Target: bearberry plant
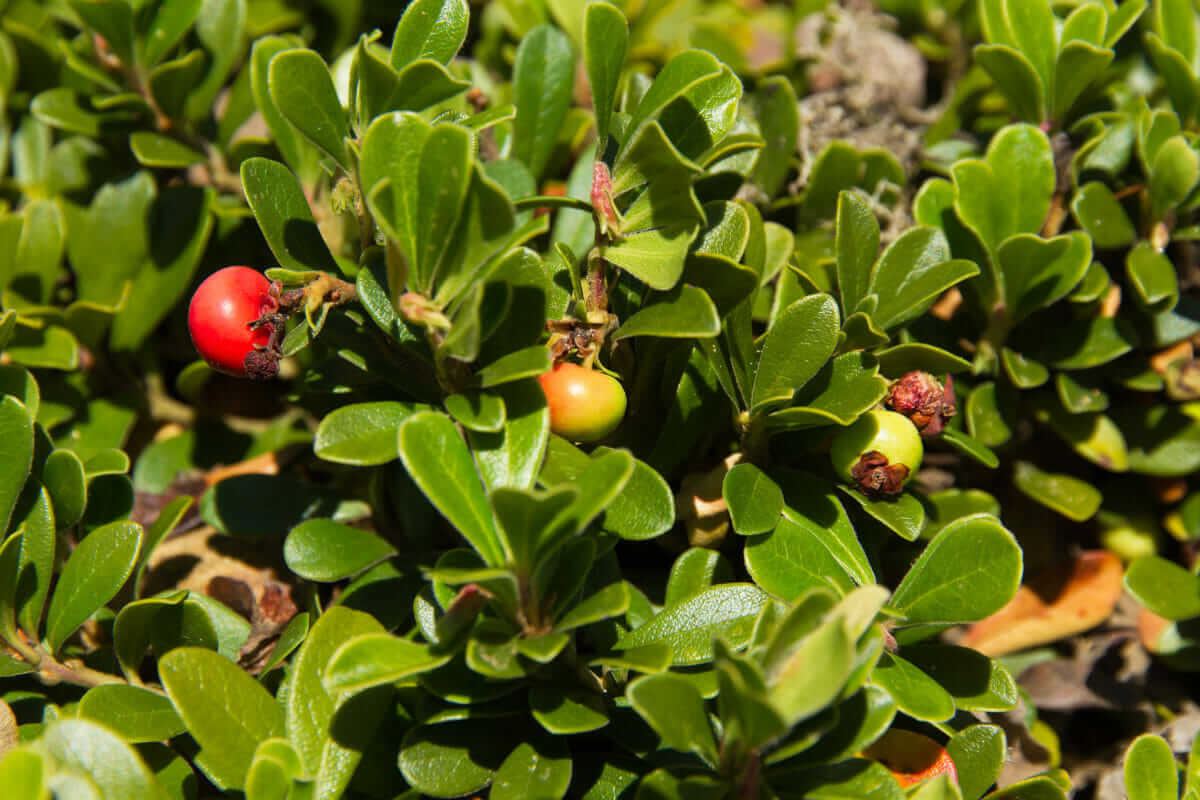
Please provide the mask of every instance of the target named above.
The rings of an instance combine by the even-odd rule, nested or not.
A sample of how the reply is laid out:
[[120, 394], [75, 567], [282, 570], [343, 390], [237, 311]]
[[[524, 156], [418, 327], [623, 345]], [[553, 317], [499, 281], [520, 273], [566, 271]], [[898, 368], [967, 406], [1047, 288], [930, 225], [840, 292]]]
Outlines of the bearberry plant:
[[1200, 364], [1192, 350], [1200, 338], [1200, 80], [1196, 8], [1187, 0], [944, 0], [833, 4], [748, 0], [414, 0], [403, 4], [279, 0], [0, 0], [0, 792], [5, 799], [168, 798], [838, 798], [946, 800], [1200, 797], [1195, 673], [1200, 663]]

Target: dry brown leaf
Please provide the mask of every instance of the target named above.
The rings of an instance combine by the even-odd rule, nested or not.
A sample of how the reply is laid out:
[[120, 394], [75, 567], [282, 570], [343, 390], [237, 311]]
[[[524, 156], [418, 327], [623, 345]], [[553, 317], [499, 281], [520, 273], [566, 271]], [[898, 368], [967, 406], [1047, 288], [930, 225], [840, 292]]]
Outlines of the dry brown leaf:
[[989, 656], [997, 656], [1052, 642], [1085, 631], [1106, 620], [1113, 611], [1121, 595], [1123, 570], [1120, 560], [1107, 550], [1081, 552], [1072, 562], [1047, 569], [1021, 587], [1014, 598], [1003, 608], [991, 616], [970, 626], [962, 643]]

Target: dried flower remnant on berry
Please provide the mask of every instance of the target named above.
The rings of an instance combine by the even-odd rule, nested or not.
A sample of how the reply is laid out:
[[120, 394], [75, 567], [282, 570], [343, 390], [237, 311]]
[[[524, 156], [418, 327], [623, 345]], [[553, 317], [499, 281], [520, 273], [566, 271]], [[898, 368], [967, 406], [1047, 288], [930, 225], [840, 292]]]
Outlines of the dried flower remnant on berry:
[[947, 375], [945, 387], [932, 375], [926, 372], [914, 370], [907, 373], [892, 384], [885, 404], [893, 410], [908, 417], [924, 438], [934, 436], [942, 432], [946, 423], [956, 412], [952, 379]]
[[901, 464], [890, 464], [888, 458], [881, 452], [875, 450], [862, 454], [859, 460], [851, 469], [851, 476], [857, 488], [864, 494], [870, 497], [898, 495], [901, 491], [910, 471], [907, 465]]

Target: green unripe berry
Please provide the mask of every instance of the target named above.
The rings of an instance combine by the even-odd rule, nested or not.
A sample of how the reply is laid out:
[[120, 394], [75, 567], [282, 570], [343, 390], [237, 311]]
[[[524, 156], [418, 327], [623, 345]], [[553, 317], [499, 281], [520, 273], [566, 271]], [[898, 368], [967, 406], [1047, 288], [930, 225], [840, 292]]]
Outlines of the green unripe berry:
[[831, 456], [832, 465], [839, 476], [865, 493], [874, 496], [898, 494], [919, 469], [923, 456], [923, 444], [918, 430], [908, 418], [899, 413], [883, 410], [872, 410], [836, 435], [832, 443]]

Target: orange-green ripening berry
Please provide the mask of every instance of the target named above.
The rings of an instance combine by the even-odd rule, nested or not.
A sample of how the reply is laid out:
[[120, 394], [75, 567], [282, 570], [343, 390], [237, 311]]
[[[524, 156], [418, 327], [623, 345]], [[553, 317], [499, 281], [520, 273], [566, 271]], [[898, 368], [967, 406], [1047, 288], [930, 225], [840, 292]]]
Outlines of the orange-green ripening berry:
[[620, 383], [604, 373], [569, 363], [558, 363], [550, 372], [542, 374], [539, 379], [547, 400], [550, 416], [550, 427], [552, 432], [576, 442], [593, 442], [604, 438], [617, 428], [623, 418], [626, 408], [626, 394]]

